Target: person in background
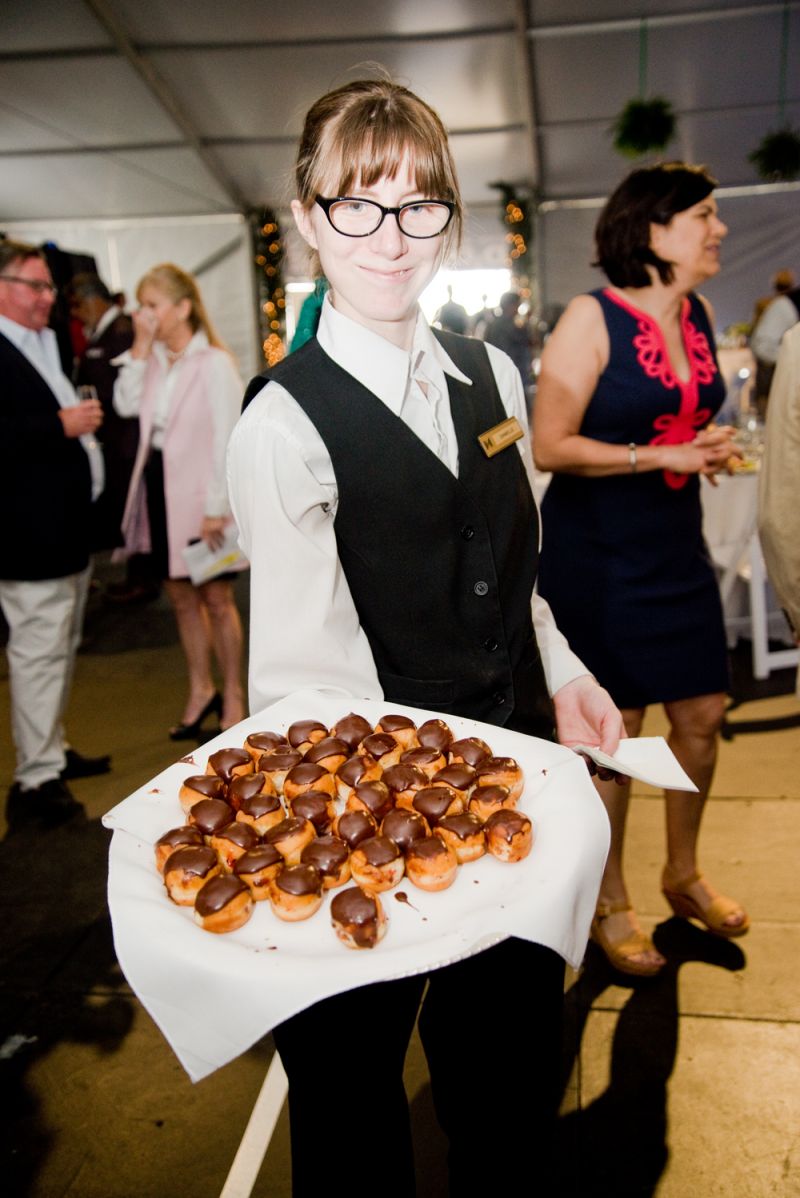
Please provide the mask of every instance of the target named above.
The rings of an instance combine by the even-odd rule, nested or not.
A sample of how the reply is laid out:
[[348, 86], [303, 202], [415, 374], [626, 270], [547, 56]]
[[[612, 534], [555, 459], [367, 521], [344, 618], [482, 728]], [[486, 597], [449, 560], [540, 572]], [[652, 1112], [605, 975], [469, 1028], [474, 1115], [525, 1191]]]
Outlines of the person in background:
[[514, 291], [508, 291], [501, 296], [499, 307], [500, 311], [487, 325], [483, 334], [483, 341], [502, 349], [517, 366], [527, 397], [532, 383], [532, 367], [533, 341], [527, 322], [521, 322], [518, 315], [521, 302], [519, 294]]
[[788, 618], [796, 639], [800, 642], [800, 322], [784, 335], [770, 392], [765, 435], [765, 449], [759, 477], [759, 533], [769, 576]]
[[89, 576], [89, 543], [92, 501], [103, 489], [103, 462], [94, 435], [103, 418], [98, 401], [78, 402], [74, 389], [62, 372], [55, 337], [47, 326], [56, 291], [44, 257], [36, 247], [8, 240], [0, 243], [0, 429], [6, 457], [0, 479], [3, 509], [8, 515], [0, 562], [0, 604], [9, 628], [8, 647], [12, 726], [17, 762], [6, 813], [11, 831], [37, 822], [50, 827], [84, 811], [65, 783], [68, 779], [106, 772], [110, 767], [110, 757], [86, 758], [65, 744], [63, 723], [82, 626]]
[[[114, 391], [114, 406], [122, 418], [139, 417], [139, 445], [122, 522], [126, 553], [152, 553], [153, 569], [163, 581], [175, 614], [188, 669], [189, 691], [181, 720], [168, 731], [173, 740], [199, 738], [204, 720], [217, 713], [224, 728], [239, 722], [244, 714], [241, 673], [242, 631], [229, 573], [195, 587], [182, 553], [187, 545], [202, 538], [212, 550], [220, 547], [231, 518], [225, 483], [225, 456], [228, 439], [239, 413], [242, 384], [231, 357], [210, 324], [195, 278], [169, 262], [152, 268], [140, 281], [136, 292], [140, 307], [133, 315], [134, 337], [132, 348], [114, 361], [120, 368]], [[222, 674], [222, 695], [216, 690], [211, 674], [212, 647]]]
[[[115, 549], [122, 545], [121, 522], [138, 444], [139, 425], [138, 418], [121, 418], [113, 407], [113, 390], [119, 368], [112, 363], [133, 343], [133, 327], [131, 319], [119, 306], [101, 278], [97, 274], [84, 273], [74, 277], [69, 287], [70, 313], [82, 324], [86, 344], [76, 359], [73, 380], [76, 387], [93, 386], [103, 409], [103, 423], [98, 439], [102, 445], [105, 463], [106, 485], [94, 511], [93, 551]], [[149, 576], [147, 555], [135, 555], [128, 559], [126, 582], [110, 585], [106, 591], [107, 598], [125, 602], [157, 597], [159, 584]]]
[[[697, 796], [672, 790], [666, 793], [667, 858], [662, 877], [662, 891], [676, 914], [695, 917], [718, 936], [735, 937], [747, 932], [749, 919], [738, 902], [719, 895], [697, 870], [697, 844], [702, 814], [713, 776], [728, 679], [727, 651], [718, 585], [702, 534], [701, 477], [712, 479], [737, 453], [732, 428], [711, 423], [726, 394], [714, 353], [713, 313], [694, 288], [719, 273], [721, 244], [728, 230], [718, 215], [713, 180], [703, 168], [675, 162], [633, 171], [610, 196], [596, 227], [597, 260], [612, 285], [572, 300], [544, 348], [535, 409], [534, 454], [538, 467], [555, 473], [542, 504], [543, 542], [539, 586], [569, 640], [622, 709], [628, 736], [638, 736], [648, 704], [663, 702], [670, 725], [669, 746], [699, 790]], [[613, 965], [628, 974], [654, 975], [666, 963], [635, 920], [623, 872], [623, 846], [630, 787], [607, 782], [597, 784], [611, 819], [612, 841], [592, 934]]]
[[[539, 523], [529, 481], [533, 467], [525, 434], [492, 457], [482, 451], [477, 435], [500, 422], [527, 428], [519, 374], [510, 359], [489, 345], [429, 327], [417, 304], [449, 246], [458, 243], [464, 210], [442, 121], [423, 101], [392, 81], [357, 80], [321, 98], [307, 114], [296, 166], [295, 221], [330, 284], [316, 337], [248, 388], [249, 403], [230, 440], [228, 472], [232, 505], [251, 569], [250, 702], [255, 711], [305, 686], [426, 709], [441, 710], [551, 739], [616, 746], [622, 723], [609, 698], [570, 651], [543, 601], [533, 596]], [[528, 1192], [533, 1172], [543, 1171], [557, 1102], [564, 961], [545, 945], [513, 938], [430, 976], [419, 1020], [438, 1117], [450, 1141], [451, 1194]], [[359, 1135], [358, 1174], [378, 1180], [382, 1196], [407, 1195], [414, 1191], [413, 1154], [401, 1069], [427, 978], [414, 976], [360, 988], [316, 1003], [273, 1030], [289, 1080], [294, 1194], [300, 1196], [330, 1189], [330, 1161], [318, 1149], [319, 1069], [310, 1047], [331, 1036], [348, 1045], [378, 1036], [365, 1084], [361, 1068], [344, 1069], [337, 1082], [337, 1100], [344, 1111], [380, 1110], [377, 1134]], [[475, 1111], [488, 1095], [501, 1096], [503, 1152], [475, 1148]], [[505, 1009], [510, 997], [532, 1035], [513, 1035], [513, 1046], [479, 1031], [480, 1011]]]
[[464, 306], [454, 300], [452, 286], [448, 285], [447, 290], [448, 298], [436, 314], [434, 320], [442, 329], [463, 335], [467, 333], [470, 319]]
[[786, 332], [800, 320], [800, 288], [796, 287], [794, 274], [789, 270], [783, 270], [777, 273], [773, 281], [775, 294], [757, 302], [756, 311], [763, 305], [760, 314], [754, 314], [753, 326], [750, 338], [750, 345], [757, 362], [756, 381], [756, 399], [761, 415], [765, 414], [768, 399], [782, 340]]

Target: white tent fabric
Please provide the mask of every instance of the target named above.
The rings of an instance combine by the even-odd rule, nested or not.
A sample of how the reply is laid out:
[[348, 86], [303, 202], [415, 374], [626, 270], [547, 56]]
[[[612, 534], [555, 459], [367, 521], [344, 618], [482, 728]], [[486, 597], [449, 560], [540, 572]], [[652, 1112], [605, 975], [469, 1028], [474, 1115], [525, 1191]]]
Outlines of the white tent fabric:
[[[732, 229], [722, 275], [711, 287], [723, 324], [745, 317], [777, 267], [797, 266], [796, 195], [769, 188], [751, 195], [760, 182], [747, 155], [777, 123], [783, 19], [789, 13], [784, 120], [800, 124], [800, 1], [722, 0], [577, 0], [415, 0], [338, 0], [300, 0], [288, 7], [256, 0], [196, 0], [184, 7], [153, 0], [5, 0], [0, 55], [0, 227], [11, 231], [38, 219], [65, 248], [94, 250], [94, 240], [66, 243], [54, 222], [126, 220], [137, 233], [114, 235], [127, 260], [118, 264], [127, 289], [142, 265], [160, 258], [160, 240], [154, 218], [181, 217], [193, 237], [199, 228], [188, 217], [242, 215], [266, 204], [287, 215], [292, 160], [303, 112], [318, 93], [381, 65], [429, 100], [447, 123], [472, 220], [464, 264], [500, 264], [505, 248], [493, 181], [504, 180], [534, 192], [547, 206], [538, 225], [541, 298], [556, 303], [591, 284], [591, 229], [597, 209], [574, 207], [572, 202], [604, 196], [631, 165], [614, 152], [608, 130], [615, 116], [639, 90], [641, 17], [647, 18], [647, 94], [668, 97], [679, 122], [666, 156], [706, 162], [726, 189], [724, 213]], [[288, 276], [304, 274], [304, 258], [291, 252]], [[202, 239], [181, 264], [195, 264], [205, 246]]]

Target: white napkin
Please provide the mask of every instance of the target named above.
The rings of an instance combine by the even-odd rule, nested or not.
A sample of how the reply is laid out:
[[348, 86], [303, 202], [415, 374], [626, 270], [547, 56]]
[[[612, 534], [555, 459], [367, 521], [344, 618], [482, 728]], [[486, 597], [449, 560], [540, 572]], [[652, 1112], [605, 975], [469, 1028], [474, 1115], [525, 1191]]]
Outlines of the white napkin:
[[[250, 921], [233, 934], [212, 936], [193, 924], [192, 910], [175, 906], [168, 899], [154, 863], [153, 842], [166, 831], [185, 822], [177, 796], [182, 778], [203, 771], [208, 755], [220, 748], [241, 744], [252, 731], [284, 731], [297, 718], [318, 718], [329, 727], [352, 708], [374, 723], [388, 711], [406, 713], [419, 724], [438, 713], [308, 691], [287, 698], [222, 734], [182, 761], [174, 764], [108, 813], [103, 822], [115, 831], [110, 851], [109, 900], [118, 959], [131, 986], [163, 1032], [192, 1079], [197, 1081], [242, 1053], [278, 1023], [321, 998], [375, 981], [425, 972], [474, 953], [512, 934], [549, 946], [577, 967], [582, 959], [608, 846], [608, 821], [583, 761], [569, 749], [503, 729], [449, 716], [444, 717], [457, 736], [482, 736], [498, 755], [516, 757], [525, 772], [525, 790], [519, 805], [533, 820], [535, 843], [527, 859], [511, 866], [488, 857], [460, 867], [455, 884], [446, 891], [429, 895], [404, 880], [400, 887], [414, 906], [398, 903], [394, 890], [380, 897], [390, 923], [384, 940], [373, 950], [356, 952], [343, 947], [331, 929], [327, 897], [321, 910], [307, 922], [286, 924], [273, 915], [267, 903], [259, 902]], [[646, 767], [660, 785], [660, 769]], [[650, 759], [653, 747], [645, 744], [644, 758]], [[610, 766], [621, 769], [619, 757]]]

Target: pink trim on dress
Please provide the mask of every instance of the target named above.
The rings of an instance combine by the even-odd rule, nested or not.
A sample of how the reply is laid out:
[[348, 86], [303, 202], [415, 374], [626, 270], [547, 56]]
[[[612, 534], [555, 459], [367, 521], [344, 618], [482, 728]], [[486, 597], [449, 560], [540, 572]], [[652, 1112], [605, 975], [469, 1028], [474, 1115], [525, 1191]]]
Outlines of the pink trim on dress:
[[[604, 294], [636, 319], [639, 332], [633, 339], [639, 364], [649, 378], [658, 379], [666, 389], [678, 388], [680, 392], [680, 406], [677, 413], [663, 413], [652, 423], [657, 434], [648, 442], [653, 445], [666, 444], [682, 444], [693, 440], [697, 430], [703, 428], [711, 417], [711, 410], [699, 408], [699, 385], [709, 383], [718, 371], [705, 334], [694, 325], [690, 318], [690, 304], [688, 298], [684, 299], [681, 311], [681, 330], [690, 370], [690, 378], [685, 381], [679, 378], [672, 367], [661, 328], [651, 315], [636, 308], [626, 300], [609, 289], [605, 289]], [[679, 489], [687, 484], [689, 475], [663, 471], [664, 480], [672, 489]]]

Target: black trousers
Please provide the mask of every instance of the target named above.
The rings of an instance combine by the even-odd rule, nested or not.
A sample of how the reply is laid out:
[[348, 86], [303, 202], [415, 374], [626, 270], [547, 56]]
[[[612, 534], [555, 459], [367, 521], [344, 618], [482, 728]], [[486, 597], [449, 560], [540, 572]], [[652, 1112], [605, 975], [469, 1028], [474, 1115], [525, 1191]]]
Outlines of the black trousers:
[[559, 1099], [564, 962], [552, 949], [511, 938], [478, 955], [430, 974], [362, 987], [322, 1001], [275, 1028], [273, 1035], [288, 1077], [294, 1198], [338, 1192], [338, 1186], [354, 1176], [386, 1198], [409, 1198], [416, 1190], [408, 1108], [402, 1077], [406, 1049], [419, 1011], [419, 1032], [428, 1062], [437, 1118], [449, 1141], [450, 1195], [485, 1193], [549, 1194], [555, 1118]]

